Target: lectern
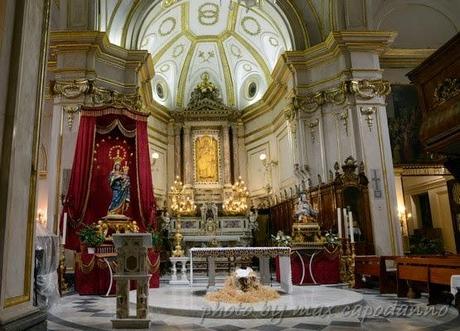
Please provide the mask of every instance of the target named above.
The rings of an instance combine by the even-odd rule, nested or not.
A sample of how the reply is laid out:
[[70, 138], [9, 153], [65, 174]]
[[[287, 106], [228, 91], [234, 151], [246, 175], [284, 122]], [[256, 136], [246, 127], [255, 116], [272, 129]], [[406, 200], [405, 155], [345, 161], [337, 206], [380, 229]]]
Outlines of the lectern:
[[[114, 278], [116, 281], [116, 319], [112, 320], [112, 326], [116, 329], [148, 329], [150, 324], [148, 317], [148, 301], [149, 281], [150, 275], [148, 271], [147, 256], [147, 251], [152, 245], [151, 235], [147, 233], [123, 233], [123, 234], [113, 234], [113, 240], [117, 253], [117, 269]], [[136, 316], [129, 316], [129, 287], [131, 279], [137, 282], [137, 293]]]

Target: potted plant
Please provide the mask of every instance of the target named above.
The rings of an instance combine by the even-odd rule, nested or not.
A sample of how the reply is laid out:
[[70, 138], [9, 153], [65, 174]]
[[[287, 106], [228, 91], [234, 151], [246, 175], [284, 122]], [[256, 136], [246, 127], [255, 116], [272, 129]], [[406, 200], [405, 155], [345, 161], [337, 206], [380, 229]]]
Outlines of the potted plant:
[[104, 243], [105, 239], [105, 238], [104, 234], [100, 232], [96, 225], [97, 224], [92, 223], [94, 224], [87, 225], [82, 228], [79, 233], [79, 237], [81, 242], [87, 246], [88, 253], [90, 254], [94, 254], [95, 252], [95, 247], [97, 247]]

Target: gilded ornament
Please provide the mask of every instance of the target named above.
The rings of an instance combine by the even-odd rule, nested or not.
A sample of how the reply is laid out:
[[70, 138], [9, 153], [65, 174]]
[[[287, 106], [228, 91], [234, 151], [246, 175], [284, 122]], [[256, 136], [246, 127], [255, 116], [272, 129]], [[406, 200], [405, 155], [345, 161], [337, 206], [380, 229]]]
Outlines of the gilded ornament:
[[70, 131], [72, 129], [74, 120], [74, 114], [78, 112], [79, 110], [79, 106], [77, 105], [67, 105], [63, 106], [63, 108], [64, 111], [67, 115], [67, 125]]
[[201, 24], [209, 26], [217, 23], [219, 18], [219, 7], [217, 4], [211, 3], [204, 3], [199, 7], [198, 12], [198, 19]]
[[435, 104], [440, 104], [460, 94], [460, 79], [456, 78], [448, 78], [438, 84], [434, 92], [434, 100]]
[[68, 81], [55, 81], [52, 85], [52, 93], [55, 94], [62, 95], [66, 98], [71, 99], [77, 98], [85, 94], [90, 90], [91, 84], [89, 80], [85, 79], [78, 79], [80, 80]]
[[176, 0], [162, 0], [162, 3], [161, 4], [163, 8], [168, 8], [175, 4], [178, 1]]
[[241, 21], [241, 26], [245, 32], [252, 36], [254, 36], [258, 35], [261, 31], [261, 27], [258, 21], [254, 18], [250, 16], [245, 16]]
[[348, 82], [349, 92], [354, 95], [358, 98], [362, 99], [367, 100], [380, 96], [384, 96], [388, 95], [391, 91], [390, 83], [388, 81], [379, 79], [380, 80], [367, 80], [365, 79], [360, 81], [352, 80]]
[[377, 110], [377, 108], [375, 107], [371, 107], [363, 108], [365, 107], [360, 107], [360, 111], [363, 116], [365, 116], [365, 121], [367, 122], [369, 129], [369, 131], [371, 131], [373, 126], [373, 116], [372, 116]]

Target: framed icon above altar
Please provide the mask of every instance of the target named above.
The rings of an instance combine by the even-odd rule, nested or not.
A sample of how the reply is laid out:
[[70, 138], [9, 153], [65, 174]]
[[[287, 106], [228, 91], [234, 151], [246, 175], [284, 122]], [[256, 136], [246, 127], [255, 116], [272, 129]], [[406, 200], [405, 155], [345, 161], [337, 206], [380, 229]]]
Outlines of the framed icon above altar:
[[194, 182], [196, 185], [211, 186], [215, 186], [221, 183], [222, 173], [221, 165], [222, 161], [221, 152], [221, 147], [220, 130], [197, 130], [193, 132], [193, 166]]

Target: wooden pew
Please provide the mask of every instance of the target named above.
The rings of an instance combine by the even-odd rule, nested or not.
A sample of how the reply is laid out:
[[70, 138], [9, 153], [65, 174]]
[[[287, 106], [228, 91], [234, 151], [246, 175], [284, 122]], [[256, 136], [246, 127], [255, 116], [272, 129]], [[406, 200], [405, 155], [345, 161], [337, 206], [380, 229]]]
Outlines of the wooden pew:
[[378, 279], [380, 294], [390, 293], [396, 293], [396, 268], [387, 268], [387, 261], [395, 261], [397, 257], [395, 256], [386, 256], [364, 255], [356, 256], [355, 261], [355, 288], [360, 288], [364, 287], [363, 277], [370, 277], [374, 279]]
[[420, 257], [400, 257], [396, 259], [397, 269], [397, 293], [399, 297], [407, 296], [411, 297], [415, 297], [419, 295], [420, 288], [415, 285], [423, 285], [422, 291], [427, 291], [429, 295], [429, 303], [437, 303], [442, 301], [440, 295], [442, 290], [450, 287], [450, 279], [452, 275], [460, 275], [460, 255], [452, 255], [454, 256]]

